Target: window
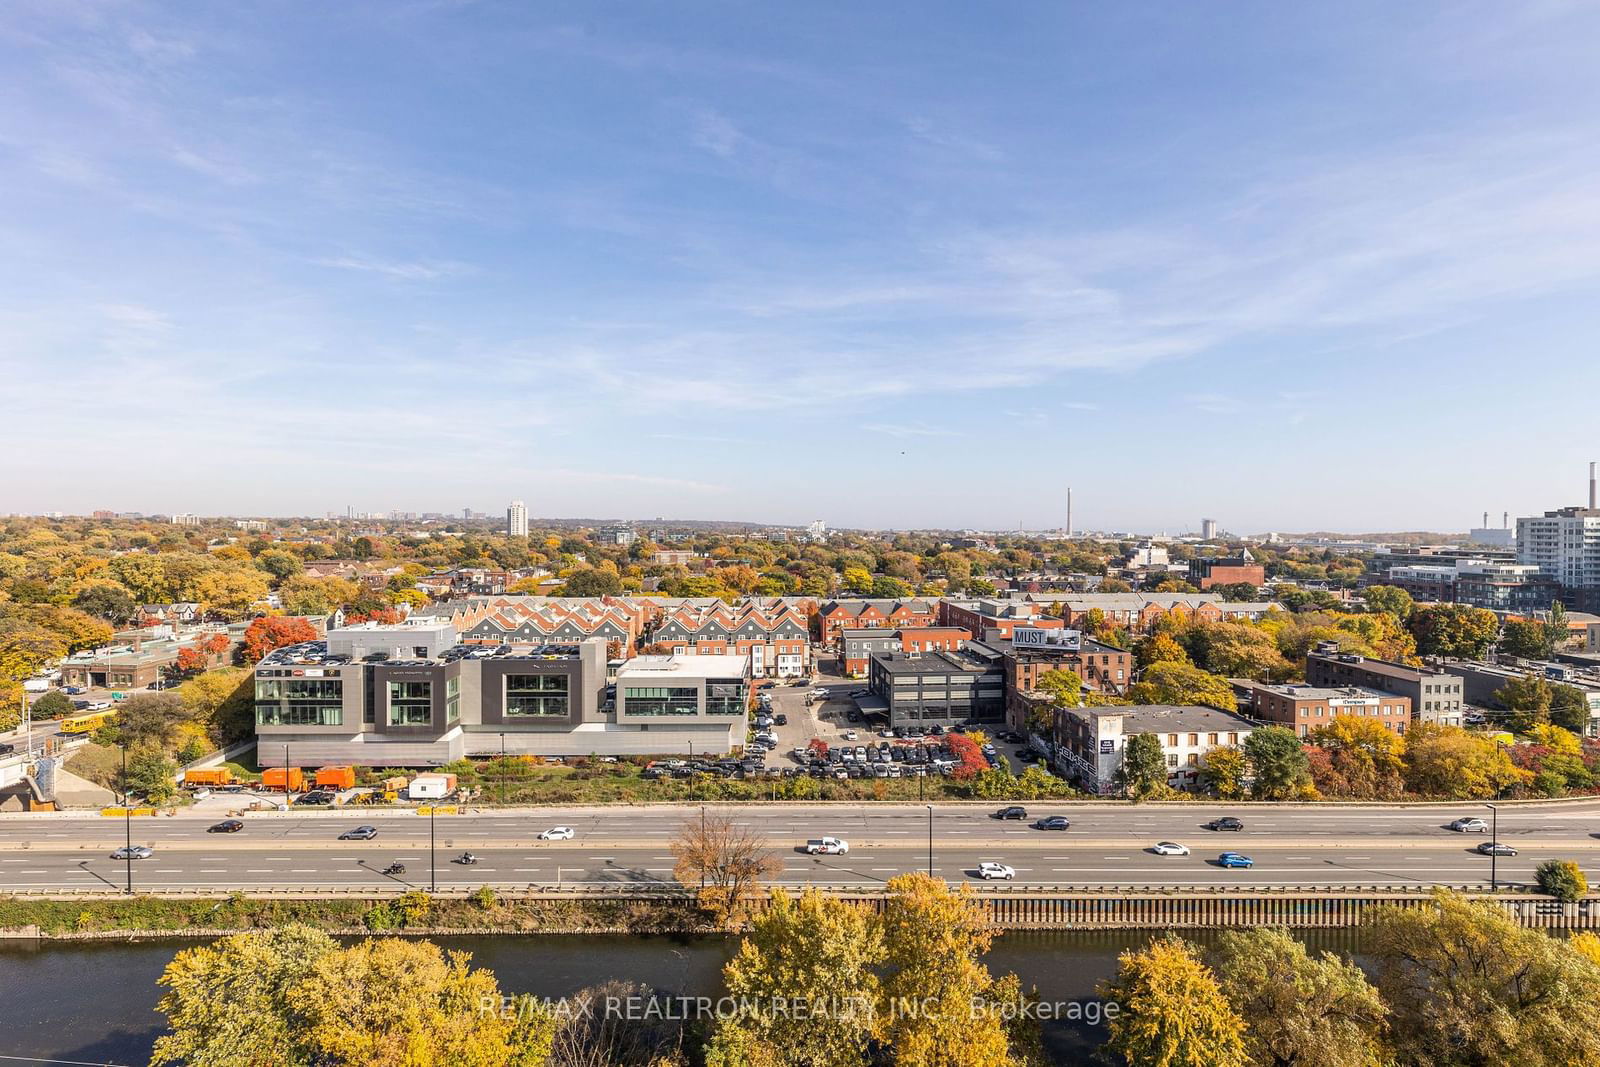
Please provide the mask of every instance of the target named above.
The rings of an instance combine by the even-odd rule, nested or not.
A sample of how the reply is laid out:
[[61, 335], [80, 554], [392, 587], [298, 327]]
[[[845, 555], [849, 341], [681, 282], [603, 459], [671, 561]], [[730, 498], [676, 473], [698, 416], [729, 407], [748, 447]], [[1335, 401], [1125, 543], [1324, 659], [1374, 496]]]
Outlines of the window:
[[389, 707], [389, 725], [396, 726], [427, 725], [431, 723], [432, 705], [432, 681], [417, 681], [392, 681], [388, 683]]
[[1188, 740], [1188, 747], [1197, 747], [1199, 743], [1199, 735], [1195, 733], [1187, 734]]
[[569, 713], [568, 677], [563, 674], [542, 675], [506, 675], [505, 680], [505, 714], [506, 718], [565, 718]]
[[1208, 746], [1216, 746], [1218, 743], [1218, 739], [1219, 735], [1216, 733], [1208, 733]]
[[446, 723], [452, 723], [459, 720], [460, 714], [459, 678], [448, 678], [446, 684]]
[[1169, 734], [1167, 737], [1167, 745], [1170, 747], [1176, 747], [1178, 744], [1178, 734]]
[[1228, 743], [1231, 745], [1237, 745], [1239, 738], [1237, 732], [1230, 732], [1228, 735]]
[[705, 710], [708, 715], [729, 716], [741, 716], [746, 714], [748, 701], [743, 683], [736, 680], [707, 680]]
[[1176, 767], [1178, 764], [1178, 758], [1177, 754], [1168, 754], [1166, 757], [1167, 766], [1172, 767]]
[[623, 691], [626, 715], [665, 715], [678, 716], [698, 714], [698, 690], [692, 687], [638, 687], [628, 686]]

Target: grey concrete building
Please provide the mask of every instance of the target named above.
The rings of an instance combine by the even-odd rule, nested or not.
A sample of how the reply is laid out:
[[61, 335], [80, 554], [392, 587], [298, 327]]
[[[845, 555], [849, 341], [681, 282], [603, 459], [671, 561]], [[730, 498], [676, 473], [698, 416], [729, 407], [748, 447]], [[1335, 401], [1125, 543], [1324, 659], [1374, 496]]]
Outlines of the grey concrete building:
[[889, 724], [893, 727], [942, 725], [948, 726], [967, 720], [998, 723], [1005, 718], [1004, 657], [992, 650], [970, 645], [957, 652], [942, 651], [923, 654], [898, 652], [876, 653], [869, 658], [868, 686], [873, 696], [886, 705]]
[[1413, 721], [1462, 726], [1464, 711], [1463, 685], [1460, 678], [1440, 670], [1341, 653], [1334, 646], [1323, 644], [1312, 650], [1306, 658], [1306, 683], [1311, 686], [1342, 687], [1363, 687], [1410, 698]]

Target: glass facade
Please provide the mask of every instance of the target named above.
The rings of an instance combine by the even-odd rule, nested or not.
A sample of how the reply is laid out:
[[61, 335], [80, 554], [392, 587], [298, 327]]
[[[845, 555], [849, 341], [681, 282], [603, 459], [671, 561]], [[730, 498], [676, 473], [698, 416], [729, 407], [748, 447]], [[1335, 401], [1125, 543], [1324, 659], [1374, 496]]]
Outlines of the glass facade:
[[257, 679], [255, 712], [257, 725], [302, 726], [339, 726], [343, 724], [343, 698], [342, 681], [338, 679], [291, 679]]
[[388, 685], [389, 705], [388, 724], [393, 726], [426, 725], [431, 724], [432, 704], [431, 681], [390, 681]]
[[460, 714], [459, 678], [449, 678], [446, 683], [446, 723], [453, 723], [459, 720]]
[[693, 716], [699, 713], [697, 688], [691, 687], [629, 687], [624, 688], [625, 713], [630, 716], [637, 715]]
[[570, 710], [569, 677], [563, 674], [541, 674], [537, 675], [505, 675], [505, 715], [506, 719], [529, 718], [566, 718]]
[[706, 713], [710, 715], [723, 716], [741, 716], [746, 714], [748, 701], [743, 683], [738, 680], [718, 680], [714, 679], [707, 682]]

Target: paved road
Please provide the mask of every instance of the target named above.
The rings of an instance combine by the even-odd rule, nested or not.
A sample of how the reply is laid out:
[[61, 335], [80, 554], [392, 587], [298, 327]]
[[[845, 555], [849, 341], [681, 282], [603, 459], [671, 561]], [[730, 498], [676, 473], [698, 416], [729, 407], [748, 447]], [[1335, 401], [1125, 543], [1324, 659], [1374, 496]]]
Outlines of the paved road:
[[[1474, 805], [1433, 809], [1234, 809], [1247, 823], [1240, 833], [1214, 833], [1200, 825], [1227, 808], [1061, 808], [1073, 822], [1069, 832], [1036, 831], [1018, 822], [1000, 822], [972, 806], [942, 805], [934, 809], [934, 872], [950, 879], [969, 878], [981, 859], [1014, 865], [1019, 884], [1217, 886], [1242, 885], [1460, 885], [1488, 881], [1490, 861], [1472, 850], [1484, 837], [1451, 833], [1443, 825], [1458, 814], [1475, 814]], [[426, 876], [430, 820], [412, 812], [345, 812], [244, 815], [245, 829], [237, 834], [207, 834], [211, 819], [188, 816], [133, 819], [133, 841], [154, 847], [156, 858], [135, 863], [136, 884], [147, 887], [375, 886], [393, 882], [377, 873], [393, 859]], [[698, 808], [565, 809], [438, 816], [433, 822], [441, 884], [645, 883], [671, 879], [670, 841], [686, 818], [698, 818]], [[786, 865], [779, 882], [870, 885], [928, 865], [928, 814], [922, 807], [738, 807], [723, 809], [766, 838]], [[124, 840], [122, 819], [79, 816], [0, 816], [0, 888], [120, 886], [125, 866], [108, 856]], [[1519, 849], [1519, 857], [1499, 859], [1498, 874], [1504, 880], [1528, 882], [1537, 863], [1551, 857], [1579, 859], [1592, 879], [1600, 880], [1600, 804], [1503, 810], [1498, 837]], [[826, 834], [847, 838], [852, 850], [847, 857], [812, 858], [797, 851], [802, 840]], [[1244, 852], [1257, 861], [1253, 870], [1224, 870], [1213, 861], [1223, 849]], [[339, 832], [364, 821], [380, 828], [375, 841], [338, 842]], [[1190, 857], [1157, 857], [1148, 848], [1158, 840], [1177, 840], [1194, 850]], [[556, 823], [575, 828], [570, 842], [537, 842], [537, 832]], [[444, 862], [467, 847], [484, 858], [468, 869]], [[1051, 814], [1050, 806], [1030, 805], [1030, 815]]]

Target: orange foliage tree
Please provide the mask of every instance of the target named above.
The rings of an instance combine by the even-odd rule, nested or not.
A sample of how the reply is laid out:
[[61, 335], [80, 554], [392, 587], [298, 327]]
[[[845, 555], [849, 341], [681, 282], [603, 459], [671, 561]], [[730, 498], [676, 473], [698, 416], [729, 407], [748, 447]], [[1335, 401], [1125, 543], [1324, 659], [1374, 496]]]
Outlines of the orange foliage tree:
[[246, 659], [250, 662], [258, 662], [267, 654], [275, 649], [289, 645], [317, 639], [317, 632], [306, 620], [295, 617], [273, 616], [257, 618], [246, 629], [243, 641]]

